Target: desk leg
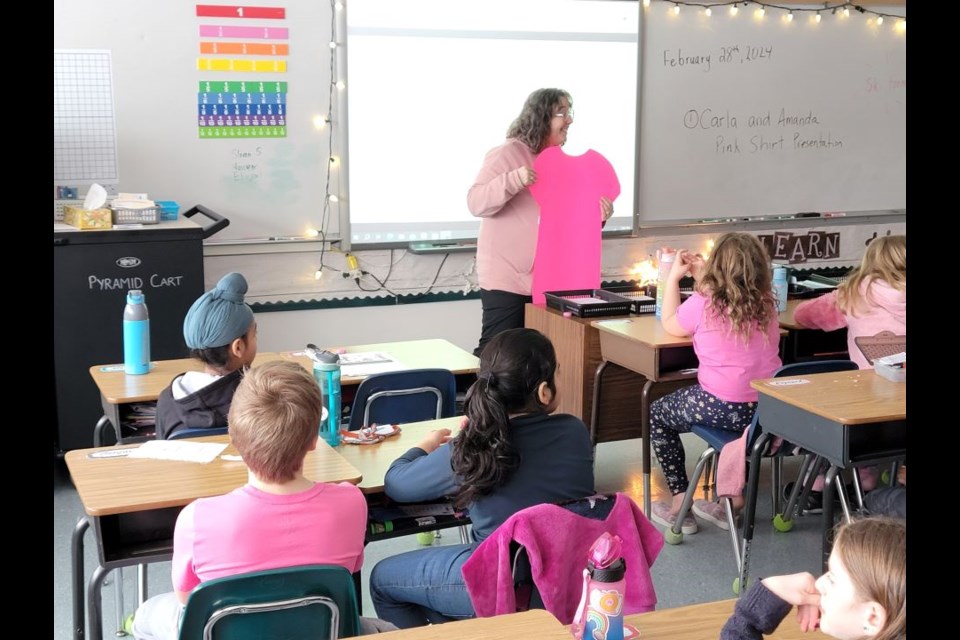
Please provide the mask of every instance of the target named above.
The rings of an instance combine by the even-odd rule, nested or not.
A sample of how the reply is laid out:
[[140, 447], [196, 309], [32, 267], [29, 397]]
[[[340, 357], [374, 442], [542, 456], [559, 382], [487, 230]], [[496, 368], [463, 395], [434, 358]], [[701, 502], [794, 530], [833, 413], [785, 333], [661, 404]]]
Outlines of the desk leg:
[[593, 450], [593, 455], [595, 459], [595, 451], [597, 444], [597, 440], [599, 429], [599, 421], [602, 381], [603, 375], [610, 361], [603, 360], [598, 366], [596, 370], [593, 389], [591, 413], [590, 432], [590, 437]]
[[742, 539], [741, 543], [738, 590], [738, 596], [744, 593], [749, 573], [750, 551], [754, 531], [757, 499], [759, 488], [760, 469], [763, 455], [772, 436], [767, 433], [762, 433], [754, 445], [749, 462], [749, 471], [742, 525]]
[[825, 480], [822, 495], [823, 506], [822, 515], [822, 566], [825, 573], [828, 569], [828, 560], [832, 547], [834, 516], [834, 502], [833, 495], [836, 488], [834, 484], [839, 474], [839, 468], [832, 464], [825, 475]]
[[642, 461], [644, 514], [649, 518], [651, 510], [651, 462], [650, 439], [650, 395], [654, 384], [653, 380], [646, 379], [641, 394], [641, 435]]
[[89, 613], [89, 633], [91, 640], [102, 640], [103, 636], [102, 623], [102, 614], [101, 591], [104, 581], [110, 570], [98, 565], [94, 570], [90, 578], [87, 589], [87, 606]]
[[85, 635], [85, 612], [83, 599], [84, 587], [84, 545], [83, 538], [86, 531], [89, 527], [89, 518], [83, 517], [77, 522], [71, 538], [72, 582], [73, 620], [73, 636], [75, 640], [83, 640]]
[[98, 421], [95, 426], [94, 432], [93, 445], [95, 447], [103, 446], [103, 431], [108, 425], [113, 426], [107, 416], [103, 414]]

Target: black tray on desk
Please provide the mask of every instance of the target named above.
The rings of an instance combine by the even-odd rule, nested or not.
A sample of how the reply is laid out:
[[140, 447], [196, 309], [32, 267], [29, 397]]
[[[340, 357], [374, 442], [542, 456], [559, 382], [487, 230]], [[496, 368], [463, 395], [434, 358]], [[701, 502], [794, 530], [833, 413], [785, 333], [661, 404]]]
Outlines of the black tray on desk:
[[577, 289], [571, 290], [544, 292], [547, 306], [582, 318], [618, 315], [626, 315], [631, 313], [633, 302], [627, 298], [604, 289]]

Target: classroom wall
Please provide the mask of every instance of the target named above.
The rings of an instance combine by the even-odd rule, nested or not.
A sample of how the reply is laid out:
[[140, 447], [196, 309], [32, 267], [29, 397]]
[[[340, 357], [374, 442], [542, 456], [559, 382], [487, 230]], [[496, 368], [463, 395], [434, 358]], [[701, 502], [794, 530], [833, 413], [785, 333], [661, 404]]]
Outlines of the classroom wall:
[[[328, 345], [360, 344], [414, 339], [443, 338], [470, 352], [479, 338], [481, 311], [479, 299], [459, 301], [257, 313], [260, 349], [264, 351], [290, 350], [311, 342]], [[730, 228], [683, 227], [671, 229], [637, 238], [604, 240], [602, 273], [604, 281], [630, 280], [632, 266], [650, 258], [658, 246], [666, 245], [703, 251], [709, 240]], [[762, 235], [784, 230], [803, 235], [813, 230], [840, 233], [839, 256], [830, 260], [813, 259], [794, 265], [802, 270], [823, 267], [849, 267], [858, 263], [868, 241], [875, 235], [906, 234], [906, 221], [902, 220], [867, 224], [812, 224], [782, 228], [752, 226], [738, 229]], [[224, 273], [235, 270], [245, 273], [251, 285], [249, 302], [265, 302], [278, 300], [277, 296], [265, 293], [284, 277], [276, 268], [280, 262], [293, 262], [308, 271], [311, 257], [297, 259], [296, 254], [262, 256], [230, 256], [208, 257], [205, 278], [209, 289]], [[416, 256], [403, 251], [394, 251], [394, 271], [389, 282], [397, 293], [409, 294], [427, 290], [443, 256]], [[449, 254], [433, 291], [465, 292], [476, 288], [475, 254]], [[331, 290], [324, 290], [316, 295], [333, 298], [382, 296], [383, 292], [375, 293], [360, 292], [351, 280], [344, 280], [335, 274], [327, 274], [317, 288], [329, 284]], [[367, 251], [358, 254], [362, 268], [385, 274], [390, 251]], [[287, 300], [302, 300], [304, 296], [294, 296]], [[316, 284], [311, 275], [306, 278]]]

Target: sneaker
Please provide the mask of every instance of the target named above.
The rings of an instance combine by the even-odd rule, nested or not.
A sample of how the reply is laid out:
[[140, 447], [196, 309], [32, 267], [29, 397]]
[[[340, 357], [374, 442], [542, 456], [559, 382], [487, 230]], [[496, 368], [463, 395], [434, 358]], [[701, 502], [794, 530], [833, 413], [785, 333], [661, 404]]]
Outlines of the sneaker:
[[[671, 504], [662, 502], [656, 502], [651, 505], [651, 520], [671, 530], [676, 522], [676, 514], [670, 514]], [[691, 535], [698, 532], [698, 526], [693, 515], [689, 514], [684, 518], [681, 527], [681, 532], [686, 535]]]
[[695, 500], [692, 507], [693, 513], [698, 517], [708, 521], [723, 530], [728, 531], [729, 525], [726, 516], [726, 511], [725, 507], [722, 503], [718, 502], [702, 500]]

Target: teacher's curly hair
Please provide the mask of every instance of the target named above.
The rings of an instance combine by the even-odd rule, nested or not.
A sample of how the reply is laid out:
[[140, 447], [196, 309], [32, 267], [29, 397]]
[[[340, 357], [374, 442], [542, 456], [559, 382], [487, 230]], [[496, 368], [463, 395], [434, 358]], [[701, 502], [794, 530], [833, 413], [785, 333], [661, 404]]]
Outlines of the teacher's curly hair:
[[545, 148], [551, 127], [551, 121], [561, 104], [561, 100], [565, 98], [572, 108], [573, 102], [570, 94], [563, 90], [554, 88], [543, 88], [535, 91], [528, 96], [519, 115], [508, 128], [507, 139], [517, 139], [523, 142], [535, 153], [541, 152]]

